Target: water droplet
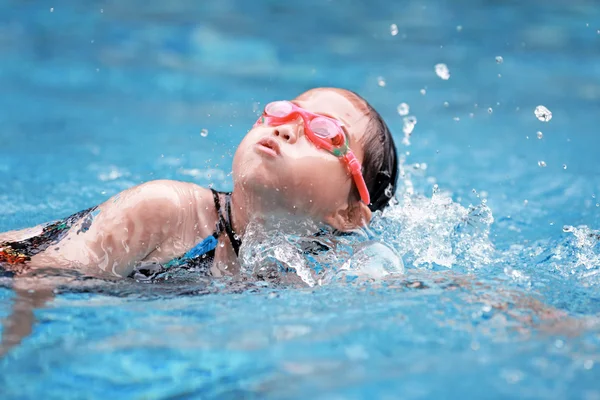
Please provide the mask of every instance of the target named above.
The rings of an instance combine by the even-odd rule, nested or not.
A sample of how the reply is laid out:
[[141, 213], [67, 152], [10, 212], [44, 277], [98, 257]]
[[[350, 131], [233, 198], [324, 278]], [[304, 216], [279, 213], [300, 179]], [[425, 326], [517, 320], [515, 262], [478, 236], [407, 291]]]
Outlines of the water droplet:
[[51, 9], [50, 7], [50, 12], [53, 12], [54, 10], [53, 6]]
[[403, 118], [403, 132], [406, 134], [411, 134], [414, 129], [414, 128], [417, 123], [417, 118], [413, 116], [410, 116]]
[[438, 77], [439, 77], [444, 80], [448, 80], [450, 77], [450, 73], [448, 68], [446, 64], [440, 63], [435, 65], [435, 71]]
[[377, 82], [380, 87], [384, 87], [386, 86], [386, 82], [384, 78], [381, 76], [380, 76], [377, 78]]
[[552, 112], [542, 105], [538, 105], [535, 109], [534, 113], [538, 120], [539, 120], [543, 122], [547, 122], [551, 120], [552, 118]]
[[497, 64], [502, 64], [503, 62], [503, 57], [501, 56], [496, 56], [495, 59]]
[[492, 114], [493, 112], [493, 110], [490, 106], [487, 111], [488, 111], [489, 114]]
[[563, 164], [563, 169], [566, 170], [567, 169], [567, 165], [565, 164]]
[[449, 102], [446, 101], [443, 103], [444, 107], [447, 107], [445, 108], [449, 107]]
[[396, 36], [398, 33], [398, 28], [396, 24], [391, 24], [390, 28], [390, 32], [392, 36]]
[[542, 167], [546, 167], [547, 165], [545, 161], [538, 161], [538, 166]]
[[384, 193], [388, 198], [392, 198], [394, 194], [393, 191], [393, 186], [390, 184], [389, 183], [384, 192]]
[[424, 95], [426, 94], [426, 89], [421, 89], [420, 92], [423, 96]]
[[207, 137], [208, 135], [208, 130], [206, 129], [202, 129], [200, 133], [201, 136], [203, 137]]
[[537, 132], [537, 137], [538, 139], [542, 139], [543, 137], [543, 133], [540, 131]]
[[399, 104], [397, 108], [399, 115], [404, 116], [408, 115], [410, 111], [410, 108], [408, 104], [403, 102], [404, 103]]
[[526, 198], [524, 201], [524, 202], [525, 207], [528, 203], [528, 201]]

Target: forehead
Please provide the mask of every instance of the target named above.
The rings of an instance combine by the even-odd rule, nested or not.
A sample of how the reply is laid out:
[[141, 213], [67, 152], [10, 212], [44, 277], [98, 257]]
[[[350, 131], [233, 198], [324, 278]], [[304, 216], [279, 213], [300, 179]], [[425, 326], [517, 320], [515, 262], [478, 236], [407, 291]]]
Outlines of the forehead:
[[348, 131], [351, 137], [351, 141], [359, 141], [365, 132], [369, 123], [369, 109], [364, 101], [349, 91], [338, 89], [314, 89], [304, 93], [297, 97], [294, 101], [297, 105], [310, 111], [319, 114], [330, 116], [342, 122]]
[[368, 108], [364, 101], [351, 92], [342, 89], [326, 88], [309, 90], [297, 97], [294, 102], [304, 108], [315, 113], [328, 114], [337, 118], [342, 118], [347, 122], [352, 124], [368, 116], [369, 112]]

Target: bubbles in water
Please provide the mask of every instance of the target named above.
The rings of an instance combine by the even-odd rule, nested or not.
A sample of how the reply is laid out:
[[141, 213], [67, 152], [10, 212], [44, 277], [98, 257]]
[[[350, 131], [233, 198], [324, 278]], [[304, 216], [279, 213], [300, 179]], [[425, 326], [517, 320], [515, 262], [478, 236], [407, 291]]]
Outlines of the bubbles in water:
[[399, 115], [404, 116], [408, 115], [410, 111], [410, 108], [408, 104], [403, 102], [404, 103], [399, 104], [397, 108]]
[[563, 164], [563, 169], [566, 170], [567, 169], [567, 165], [565, 164]]
[[490, 106], [487, 110], [489, 114], [492, 114], [493, 112], [493, 110]]
[[396, 36], [398, 33], [398, 28], [396, 24], [391, 24], [390, 28], [390, 32], [392, 36]]
[[456, 28], [457, 31], [460, 32], [461, 32], [463, 28], [462, 25], [458, 25]]
[[551, 120], [552, 118], [552, 112], [542, 105], [540, 105], [535, 108], [534, 113], [538, 120], [542, 121], [543, 122], [547, 122]]
[[425, 90], [424, 88], [420, 90], [420, 93], [423, 95], [427, 94], [426, 93], [426, 88]]
[[496, 56], [495, 59], [497, 64], [502, 64], [503, 62], [504, 61], [502, 56]]
[[207, 137], [208, 135], [208, 130], [206, 129], [202, 129], [200, 133], [201, 136], [203, 137]]
[[439, 77], [444, 80], [448, 80], [450, 77], [450, 73], [448, 68], [446, 64], [442, 63], [440, 63], [435, 65], [435, 71], [438, 77]]
[[537, 138], [541, 140], [543, 137], [543, 133], [540, 131], [538, 131], [537, 134]]
[[377, 82], [380, 87], [384, 87], [386, 86], [386, 82], [384, 78], [382, 76], [378, 76], [380, 77], [377, 77]]
[[542, 160], [541, 160], [539, 161], [538, 162], [538, 166], [543, 168], [547, 166], [546, 162]]

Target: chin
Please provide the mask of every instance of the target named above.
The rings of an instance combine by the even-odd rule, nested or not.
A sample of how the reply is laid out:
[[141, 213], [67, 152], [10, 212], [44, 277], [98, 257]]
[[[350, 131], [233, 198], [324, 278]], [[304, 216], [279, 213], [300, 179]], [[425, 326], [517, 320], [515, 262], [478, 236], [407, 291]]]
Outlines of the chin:
[[281, 188], [281, 178], [277, 175], [275, 171], [271, 171], [263, 166], [265, 165], [257, 165], [247, 166], [238, 170], [234, 170], [234, 185], [239, 187], [248, 192], [248, 191], [263, 196], [268, 194], [277, 193], [277, 189]]

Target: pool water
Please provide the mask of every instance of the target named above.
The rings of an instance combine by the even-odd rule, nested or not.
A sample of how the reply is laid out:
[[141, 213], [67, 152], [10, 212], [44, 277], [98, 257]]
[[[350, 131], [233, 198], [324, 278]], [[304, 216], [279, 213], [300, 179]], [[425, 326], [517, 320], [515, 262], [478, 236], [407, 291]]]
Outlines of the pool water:
[[[365, 237], [339, 239], [339, 254], [298, 260], [293, 240], [257, 230], [245, 243], [245, 263], [249, 274], [269, 257], [294, 268], [276, 282], [207, 281], [186, 273], [158, 283], [78, 281], [62, 285], [48, 307], [37, 310], [33, 333], [0, 361], [0, 399], [57, 398], [282, 398], [353, 399], [489, 398], [600, 399], [600, 137], [598, 133], [600, 94], [600, 7], [592, 0], [471, 1], [409, 0], [401, 2], [324, 0], [299, 2], [223, 0], [218, 2], [74, 1], [36, 2], [0, 1], [0, 232], [57, 219], [101, 202], [121, 190], [151, 179], [176, 179], [231, 189], [230, 165], [234, 150], [265, 102], [290, 98], [314, 86], [336, 86], [356, 90], [381, 112], [394, 133], [402, 159], [398, 203], [376, 217]], [[10, 278], [0, 278], [0, 318], [9, 314], [13, 297]], [[538, 105], [552, 111], [551, 120], [534, 114]], [[253, 251], [262, 242], [265, 253]]]

